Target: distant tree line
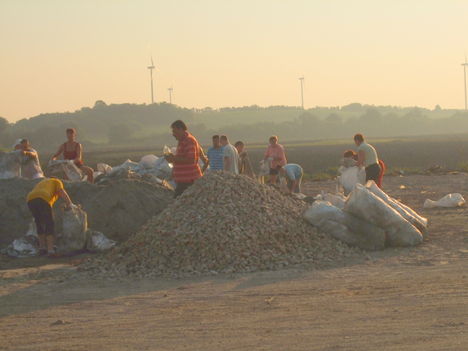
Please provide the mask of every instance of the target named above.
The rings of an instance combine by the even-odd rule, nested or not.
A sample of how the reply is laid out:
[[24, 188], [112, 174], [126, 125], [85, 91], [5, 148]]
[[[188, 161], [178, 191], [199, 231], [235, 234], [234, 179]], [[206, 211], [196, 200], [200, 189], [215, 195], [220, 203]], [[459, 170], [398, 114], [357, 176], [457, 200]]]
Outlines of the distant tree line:
[[0, 146], [8, 148], [19, 136], [30, 139], [33, 145], [41, 150], [52, 150], [65, 140], [65, 129], [72, 127], [78, 130], [80, 140], [88, 148], [119, 145], [146, 146], [156, 146], [175, 143], [169, 128], [170, 123], [178, 118], [186, 121], [191, 131], [203, 144], [209, 144], [212, 134], [227, 134], [232, 141], [241, 140], [248, 142], [264, 142], [272, 134], [279, 135], [282, 141], [300, 141], [336, 138], [348, 138], [358, 131], [370, 137], [388, 137], [437, 134], [468, 133], [468, 113], [458, 110], [445, 110], [437, 106], [432, 110], [421, 108], [403, 108], [391, 106], [381, 106], [363, 105], [356, 103], [340, 107], [320, 107], [304, 110], [297, 107], [283, 106], [261, 107], [257, 106], [193, 109], [182, 108], [171, 104], [108, 104], [98, 100], [93, 107], [84, 107], [76, 112], [42, 114], [10, 124], [5, 118], [0, 117]]

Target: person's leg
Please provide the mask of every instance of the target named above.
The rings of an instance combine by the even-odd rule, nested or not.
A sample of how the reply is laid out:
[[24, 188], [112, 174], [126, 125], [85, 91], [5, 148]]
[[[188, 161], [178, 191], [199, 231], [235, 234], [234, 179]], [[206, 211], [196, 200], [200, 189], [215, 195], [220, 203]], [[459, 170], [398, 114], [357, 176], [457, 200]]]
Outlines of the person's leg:
[[269, 179], [269, 183], [273, 185], [275, 185], [277, 181], [277, 176], [279, 172], [275, 169], [271, 168], [269, 174], [270, 175]]
[[301, 187], [302, 179], [303, 175], [301, 175], [297, 182], [297, 185], [295, 190], [297, 190], [294, 192], [298, 193], [301, 193]]
[[43, 219], [41, 214], [40, 201], [39, 199], [33, 199], [27, 203], [29, 209], [34, 219], [36, 227], [36, 231], [38, 236], [39, 246], [39, 254], [41, 255], [47, 253], [46, 234], [45, 222]]
[[87, 177], [87, 181], [91, 183], [95, 182], [94, 181], [94, 170], [92, 168], [83, 165], [80, 169], [85, 173]]
[[377, 182], [380, 171], [380, 166], [377, 164], [373, 164], [365, 169], [366, 173], [366, 182], [370, 180], [372, 180], [375, 182]]
[[177, 183], [176, 186], [174, 193], [174, 198], [176, 198], [180, 196], [187, 188], [193, 184], [193, 182], [189, 183]]
[[43, 208], [43, 216], [45, 224], [46, 243], [47, 247], [47, 252], [49, 256], [51, 256], [55, 254], [54, 244], [55, 226], [52, 209], [46, 202]]

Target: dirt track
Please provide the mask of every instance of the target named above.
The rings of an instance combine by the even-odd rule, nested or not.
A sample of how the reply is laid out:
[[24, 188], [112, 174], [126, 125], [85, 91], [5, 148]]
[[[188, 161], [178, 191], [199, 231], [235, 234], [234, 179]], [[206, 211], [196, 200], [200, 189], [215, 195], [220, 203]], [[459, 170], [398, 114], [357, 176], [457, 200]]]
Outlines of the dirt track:
[[[425, 350], [466, 350], [468, 343], [468, 233], [466, 227], [467, 209], [420, 210], [425, 197], [435, 199], [453, 191], [468, 195], [468, 175], [395, 177], [386, 178], [386, 190], [393, 196], [399, 198], [429, 218], [430, 229], [423, 245], [416, 248], [370, 253], [365, 260], [347, 262], [338, 266], [329, 261], [325, 270], [312, 270], [305, 266], [280, 271], [228, 276], [205, 277], [187, 280], [96, 281], [77, 275], [75, 279], [62, 280], [62, 275], [72, 273], [77, 260], [57, 261], [38, 259], [13, 260], [0, 258], [0, 350]], [[334, 189], [334, 183], [307, 183], [306, 192], [313, 195], [320, 189]]]

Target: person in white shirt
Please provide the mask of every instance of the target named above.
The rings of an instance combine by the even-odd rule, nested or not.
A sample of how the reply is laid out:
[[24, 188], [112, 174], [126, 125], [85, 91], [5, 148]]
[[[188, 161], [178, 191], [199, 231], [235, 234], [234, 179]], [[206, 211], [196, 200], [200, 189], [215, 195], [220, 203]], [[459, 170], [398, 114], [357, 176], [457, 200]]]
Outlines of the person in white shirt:
[[15, 150], [20, 150], [23, 157], [21, 164], [21, 177], [28, 179], [35, 179], [44, 178], [44, 174], [41, 168], [39, 161], [39, 157], [37, 151], [31, 147], [30, 142], [26, 139], [19, 139], [16, 143], [14, 147]]
[[220, 142], [223, 147], [223, 161], [224, 171], [231, 172], [235, 174], [239, 174], [239, 157], [237, 149], [231, 144], [230, 144], [228, 139], [226, 135], [222, 135], [220, 138]]

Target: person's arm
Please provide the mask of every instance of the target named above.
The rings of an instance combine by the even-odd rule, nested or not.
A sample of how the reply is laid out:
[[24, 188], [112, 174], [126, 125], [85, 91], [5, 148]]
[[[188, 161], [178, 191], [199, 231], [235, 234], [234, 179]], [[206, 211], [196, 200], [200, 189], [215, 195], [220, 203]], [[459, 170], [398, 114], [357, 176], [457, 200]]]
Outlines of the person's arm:
[[199, 156], [202, 162], [203, 162], [202, 173], [204, 173], [207, 168], [209, 164], [209, 160], [205, 154], [203, 149], [201, 146], [199, 149]]
[[22, 151], [23, 155], [28, 157], [33, 158], [37, 157], [37, 153], [33, 151], [23, 151], [23, 153]]
[[71, 208], [71, 207], [73, 204], [67, 192], [63, 188], [58, 191], [58, 196], [64, 200], [66, 204], [66, 208]]
[[78, 161], [77, 162], [82, 160], [82, 146], [79, 142], [77, 148], [77, 153], [76, 153], [77, 155], [74, 161]]
[[359, 150], [361, 151], [358, 151], [358, 157], [357, 166], [360, 167], [364, 167], [365, 161], [365, 154], [363, 150]]
[[51, 157], [51, 160], [55, 160], [58, 156], [62, 154], [64, 150], [64, 144], [62, 144], [59, 148], [57, 152]]
[[227, 171], [231, 169], [231, 158], [227, 156], [224, 156], [223, 161], [223, 168], [226, 172]]
[[271, 155], [271, 148], [272, 147], [268, 146], [266, 152], [265, 152], [263, 160], [266, 161]]
[[183, 150], [181, 154], [174, 155], [172, 154], [165, 156], [166, 160], [170, 163], [187, 164], [191, 164], [195, 163], [196, 159], [196, 144], [192, 143], [187, 146], [185, 150]]

